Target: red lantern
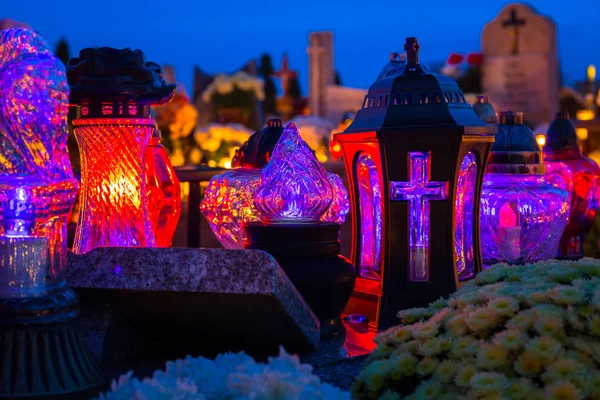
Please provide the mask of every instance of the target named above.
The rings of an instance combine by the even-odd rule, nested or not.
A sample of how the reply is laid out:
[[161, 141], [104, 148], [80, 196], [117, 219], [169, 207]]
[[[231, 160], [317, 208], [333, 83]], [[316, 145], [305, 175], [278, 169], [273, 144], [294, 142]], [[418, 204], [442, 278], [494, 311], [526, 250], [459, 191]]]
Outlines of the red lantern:
[[478, 66], [482, 65], [484, 60], [482, 54], [480, 53], [474, 52], [468, 54], [466, 60], [469, 65]]
[[452, 65], [456, 65], [461, 64], [464, 60], [464, 55], [456, 53], [451, 53], [448, 58], [447, 63], [447, 64]]

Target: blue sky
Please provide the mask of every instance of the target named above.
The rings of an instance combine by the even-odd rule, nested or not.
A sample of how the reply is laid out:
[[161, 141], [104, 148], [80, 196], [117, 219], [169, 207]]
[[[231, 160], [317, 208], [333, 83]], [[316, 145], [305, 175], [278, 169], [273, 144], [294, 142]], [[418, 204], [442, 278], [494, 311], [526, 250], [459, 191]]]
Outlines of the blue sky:
[[[307, 91], [307, 56], [306, 49], [308, 32], [318, 30], [333, 30], [335, 37], [335, 62], [345, 86], [367, 88], [387, 61], [390, 51], [402, 51], [405, 36], [417, 36], [421, 45], [421, 60], [425, 63], [445, 60], [450, 52], [479, 51], [481, 28], [509, 2], [502, 0], [439, 0], [417, 1], [385, 0], [379, 1], [331, 0], [277, 1], [265, 0], [96, 0], [1, 0], [0, 18], [10, 18], [26, 22], [46, 37], [53, 45], [63, 36], [69, 41], [72, 57], [82, 48], [100, 46], [141, 48], [147, 54], [148, 60], [175, 65], [178, 80], [184, 83], [189, 92], [192, 81], [192, 69], [194, 64], [211, 73], [232, 71], [249, 59], [258, 57], [265, 51], [272, 55], [277, 69], [283, 52], [288, 52], [291, 67], [299, 71], [302, 88]], [[559, 53], [563, 72], [567, 85], [584, 78], [587, 65], [591, 63], [600, 67], [600, 0], [534, 0], [527, 2], [541, 13], [554, 19], [558, 25]]]

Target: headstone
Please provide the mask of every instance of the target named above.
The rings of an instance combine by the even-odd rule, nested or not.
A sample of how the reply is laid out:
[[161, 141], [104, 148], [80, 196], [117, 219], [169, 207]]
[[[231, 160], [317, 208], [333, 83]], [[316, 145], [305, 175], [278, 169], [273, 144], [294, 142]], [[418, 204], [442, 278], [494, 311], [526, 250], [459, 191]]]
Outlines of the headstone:
[[[152, 248], [99, 248], [85, 254], [70, 254], [67, 280], [78, 295], [83, 309], [113, 305], [128, 319], [133, 328], [149, 342], [161, 344], [168, 351], [207, 355], [228, 351], [245, 351], [256, 354], [276, 354], [280, 344], [290, 351], [303, 352], [314, 350], [319, 343], [319, 322], [273, 257], [265, 252], [252, 250], [195, 249], [181, 248], [158, 249]], [[110, 349], [110, 343], [103, 346]]]
[[311, 115], [316, 116], [323, 117], [327, 115], [327, 89], [329, 85], [334, 84], [335, 80], [334, 57], [334, 46], [333, 32], [311, 32], [309, 36], [308, 52], [309, 66], [309, 109]]
[[483, 71], [483, 90], [497, 107], [497, 111], [512, 110], [524, 112], [526, 121], [532, 125], [551, 121], [559, 106], [559, 71], [557, 51], [557, 36], [555, 23], [550, 19], [537, 13], [534, 9], [524, 4], [514, 3], [507, 6], [490, 22], [483, 29], [481, 40], [485, 63]]

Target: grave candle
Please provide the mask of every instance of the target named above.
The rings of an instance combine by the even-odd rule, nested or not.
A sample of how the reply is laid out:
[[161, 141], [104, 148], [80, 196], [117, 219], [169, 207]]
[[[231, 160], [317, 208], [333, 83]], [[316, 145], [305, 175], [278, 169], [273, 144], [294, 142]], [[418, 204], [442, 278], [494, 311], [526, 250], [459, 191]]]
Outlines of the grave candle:
[[73, 176], [66, 146], [68, 134], [67, 121], [69, 89], [63, 64], [52, 53], [47, 42], [37, 33], [28, 29], [15, 28], [0, 31], [0, 334], [2, 345], [0, 352], [0, 398], [53, 397], [91, 388], [102, 383], [102, 374], [86, 347], [85, 341], [74, 326], [73, 319], [77, 313], [77, 297], [66, 283], [66, 217], [72, 207], [77, 191], [77, 182]]
[[323, 222], [323, 218], [329, 211], [334, 218], [340, 211], [339, 206], [334, 204], [334, 199], [345, 191], [341, 182], [332, 181], [329, 176], [300, 135], [295, 124], [290, 123], [284, 129], [272, 152], [271, 158], [255, 179], [257, 188], [252, 199], [260, 221], [243, 223], [246, 236], [244, 248], [265, 250], [274, 256], [321, 322], [321, 336], [329, 336], [337, 334], [341, 328], [340, 316], [353, 290], [355, 278], [354, 268], [348, 260], [340, 255], [339, 224], [334, 222]]
[[401, 309], [423, 306], [456, 290], [464, 282], [474, 277], [481, 267], [478, 224], [480, 191], [485, 165], [496, 127], [487, 124], [473, 111], [455, 81], [448, 77], [431, 73], [419, 63], [419, 45], [416, 38], [407, 38], [405, 45], [406, 57], [394, 52], [365, 97], [363, 105], [345, 131], [333, 136], [340, 145], [351, 189], [353, 228], [352, 260], [357, 267], [357, 281], [353, 295], [344, 313], [372, 331], [397, 323], [396, 312]]
[[80, 150], [82, 164], [79, 218], [73, 249], [75, 253], [83, 253], [98, 247], [116, 246], [135, 247], [153, 247], [157, 245], [148, 195], [157, 193], [147, 189], [146, 161], [148, 144], [156, 125], [150, 114], [150, 105], [166, 104], [172, 97], [176, 89], [175, 85], [167, 85], [162, 76], [162, 70], [158, 64], [146, 61], [145, 54], [139, 50], [103, 48], [95, 49], [90, 48], [81, 50], [79, 57], [70, 59], [67, 66], [67, 75], [72, 89], [70, 103], [78, 105], [79, 117], [72, 122]]
[[541, 261], [555, 257], [558, 246], [558, 242], [567, 222], [569, 206], [568, 201], [568, 190], [553, 186], [546, 181], [546, 169], [540, 149], [532, 132], [523, 122], [523, 112], [501, 112], [496, 141], [492, 147], [484, 180], [481, 203], [481, 237], [483, 262], [485, 267], [500, 262], [519, 264]]
[[569, 117], [569, 113], [558, 113], [548, 129], [545, 146], [543, 148], [544, 155], [551, 179], [559, 186], [566, 185], [570, 195], [570, 213], [569, 222], [561, 238], [558, 257], [575, 259], [583, 256], [583, 245], [595, 219], [600, 199], [600, 167], [590, 158], [584, 157], [578, 145], [578, 140], [575, 128]]

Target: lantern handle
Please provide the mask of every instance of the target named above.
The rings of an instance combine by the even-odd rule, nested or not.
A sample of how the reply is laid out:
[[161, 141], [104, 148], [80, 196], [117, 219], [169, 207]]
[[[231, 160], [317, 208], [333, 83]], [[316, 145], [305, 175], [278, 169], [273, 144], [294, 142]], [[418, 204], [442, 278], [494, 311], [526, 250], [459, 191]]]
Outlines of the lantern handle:
[[418, 41], [416, 37], [408, 37], [404, 46], [407, 56], [408, 64], [410, 65], [419, 64], [418, 54], [420, 47]]

